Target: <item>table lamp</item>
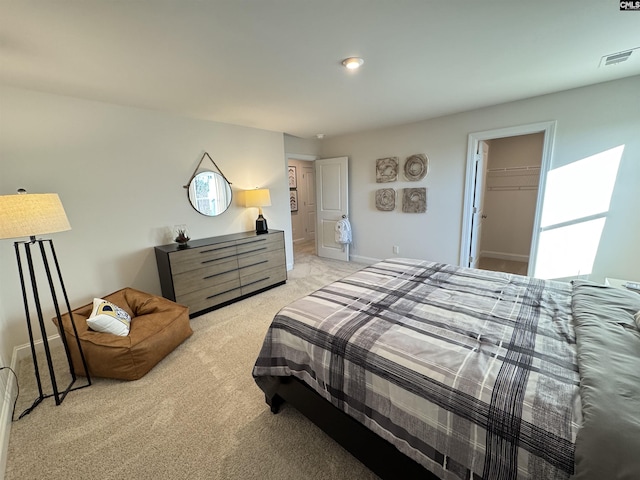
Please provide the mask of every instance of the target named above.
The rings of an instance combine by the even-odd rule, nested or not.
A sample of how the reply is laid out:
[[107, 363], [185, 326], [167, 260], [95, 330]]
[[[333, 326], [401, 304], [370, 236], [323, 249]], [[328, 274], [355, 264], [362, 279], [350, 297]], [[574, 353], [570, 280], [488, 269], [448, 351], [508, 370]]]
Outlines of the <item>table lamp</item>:
[[249, 190], [245, 191], [245, 207], [258, 207], [259, 211], [258, 217], [256, 220], [256, 234], [263, 234], [268, 233], [267, 221], [263, 216], [262, 207], [267, 206], [271, 206], [270, 194], [269, 189], [257, 189], [253, 190]]

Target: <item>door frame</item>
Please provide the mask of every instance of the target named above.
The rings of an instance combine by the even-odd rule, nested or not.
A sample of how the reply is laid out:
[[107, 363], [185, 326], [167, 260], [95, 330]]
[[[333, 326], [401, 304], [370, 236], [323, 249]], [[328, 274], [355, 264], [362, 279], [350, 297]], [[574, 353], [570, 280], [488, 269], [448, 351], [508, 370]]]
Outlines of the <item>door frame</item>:
[[473, 212], [473, 196], [475, 188], [474, 156], [479, 141], [538, 133], [542, 132], [544, 136], [535, 214], [527, 274], [531, 276], [535, 269], [540, 232], [540, 225], [547, 174], [550, 168], [553, 151], [557, 121], [553, 120], [544, 122], [471, 133], [468, 136], [466, 177], [465, 184], [460, 256], [459, 266], [468, 266], [471, 246], [471, 216]]
[[[315, 161], [305, 161], [301, 164], [301, 176], [304, 189], [298, 189], [299, 192], [303, 191], [306, 194], [299, 197], [299, 211], [303, 210], [304, 219], [303, 223], [306, 228], [305, 229], [304, 241], [314, 240], [315, 242], [316, 236], [315, 231], [317, 224], [315, 216], [317, 215], [317, 210], [315, 190], [316, 186], [315, 175]], [[312, 182], [309, 181], [309, 173], [312, 172]], [[311, 221], [310, 217], [311, 212], [313, 213], [313, 217]], [[309, 231], [313, 231], [312, 237]]]
[[[479, 140], [476, 144], [477, 146], [474, 152], [474, 180], [473, 184], [474, 192], [472, 196], [472, 210], [473, 214], [471, 218], [469, 258], [468, 262], [470, 267], [477, 268], [481, 257], [480, 251], [482, 232], [482, 225], [484, 222], [484, 197], [487, 167], [489, 156], [487, 152], [489, 149], [489, 144], [483, 140]], [[476, 232], [476, 238], [474, 238], [474, 232]], [[484, 146], [481, 148], [481, 142]], [[486, 146], [486, 151], [483, 147]]]
[[[320, 157], [316, 155], [302, 154], [289, 153], [285, 153], [285, 176], [289, 166], [289, 160], [309, 161], [316, 162], [314, 161], [320, 158]], [[293, 235], [293, 226], [291, 223], [289, 227], [290, 231], [289, 233], [291, 237], [292, 241], [292, 246], [294, 242]]]

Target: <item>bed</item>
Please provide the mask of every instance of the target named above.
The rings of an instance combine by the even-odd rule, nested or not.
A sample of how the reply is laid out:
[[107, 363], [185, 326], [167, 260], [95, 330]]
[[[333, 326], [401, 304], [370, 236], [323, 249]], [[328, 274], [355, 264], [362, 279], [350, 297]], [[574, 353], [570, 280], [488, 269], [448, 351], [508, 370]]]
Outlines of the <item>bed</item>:
[[417, 260], [396, 258], [376, 263], [289, 304], [273, 318], [252, 373], [273, 412], [277, 412], [283, 401], [290, 402], [383, 478], [498, 479], [640, 479], [640, 294], [584, 281], [565, 283]]

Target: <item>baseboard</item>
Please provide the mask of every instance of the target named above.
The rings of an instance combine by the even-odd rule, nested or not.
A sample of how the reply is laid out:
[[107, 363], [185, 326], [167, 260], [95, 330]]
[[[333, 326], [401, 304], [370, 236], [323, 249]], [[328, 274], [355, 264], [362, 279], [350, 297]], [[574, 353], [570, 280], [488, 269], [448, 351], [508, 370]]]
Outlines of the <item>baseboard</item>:
[[[0, 386], [2, 390], [2, 401], [0, 413], [0, 480], [4, 479], [6, 470], [9, 442], [11, 429], [14, 399], [17, 393], [16, 380], [12, 373], [8, 370], [2, 370], [2, 377], [0, 380]], [[18, 363], [16, 357], [14, 348], [14, 353], [10, 364], [10, 368], [17, 373], [17, 367]]]
[[529, 261], [529, 255], [524, 255], [509, 253], [489, 251], [480, 251], [480, 258], [491, 258], [505, 260], [521, 262], [528, 263]]
[[13, 405], [13, 398], [15, 394], [15, 380], [10, 380], [11, 373], [7, 371], [6, 379], [10, 379], [6, 382], [0, 382], [4, 388], [2, 394], [2, 408], [0, 412], [0, 480], [4, 479], [6, 470], [8, 450], [11, 427], [11, 417]]
[[[14, 348], [12, 363], [15, 361], [17, 366], [23, 359], [31, 357], [31, 353], [30, 344], [26, 344], [20, 345]], [[59, 334], [54, 334], [47, 337], [49, 345], [52, 348], [56, 347], [62, 344], [61, 338]], [[42, 353], [44, 356], [44, 344], [42, 340], [36, 340], [34, 343], [38, 356]]]
[[368, 264], [370, 265], [378, 262], [382, 260], [380, 259], [358, 255], [350, 255], [350, 261], [356, 262], [357, 263], [361, 263]]
[[[7, 468], [7, 456], [9, 449], [9, 435], [11, 435], [11, 414], [13, 410], [13, 400], [15, 396], [16, 388], [16, 382], [14, 377], [9, 370], [2, 370], [2, 379], [0, 379], [0, 385], [2, 388], [2, 409], [0, 412], [0, 480], [4, 480], [4, 474]], [[15, 373], [15, 367], [12, 361], [11, 367]]]
[[[11, 430], [14, 400], [18, 392], [16, 380], [11, 372], [7, 371], [6, 382], [0, 379], [0, 386], [2, 398], [2, 403], [0, 413], [0, 480], [4, 480], [6, 469], [9, 441]], [[10, 365], [11, 368], [17, 375], [19, 366], [22, 360], [31, 357], [31, 351], [30, 344], [25, 344], [14, 347]], [[54, 347], [62, 344], [60, 336], [57, 333], [48, 337], [49, 346]], [[36, 348], [37, 354], [44, 354], [44, 344], [41, 340], [34, 342]]]

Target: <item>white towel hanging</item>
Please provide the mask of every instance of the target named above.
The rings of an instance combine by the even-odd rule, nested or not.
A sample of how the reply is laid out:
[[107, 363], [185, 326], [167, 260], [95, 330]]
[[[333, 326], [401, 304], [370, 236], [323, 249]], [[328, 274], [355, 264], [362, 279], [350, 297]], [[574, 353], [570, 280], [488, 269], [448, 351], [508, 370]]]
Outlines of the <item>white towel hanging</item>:
[[335, 239], [336, 243], [343, 244], [348, 244], [352, 243], [352, 235], [351, 226], [349, 220], [343, 215], [342, 219], [336, 222], [335, 229]]

